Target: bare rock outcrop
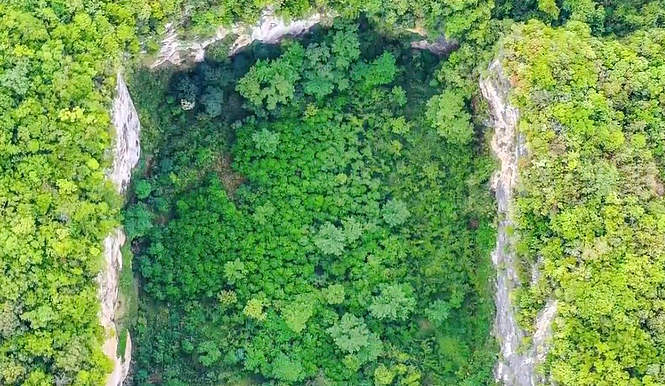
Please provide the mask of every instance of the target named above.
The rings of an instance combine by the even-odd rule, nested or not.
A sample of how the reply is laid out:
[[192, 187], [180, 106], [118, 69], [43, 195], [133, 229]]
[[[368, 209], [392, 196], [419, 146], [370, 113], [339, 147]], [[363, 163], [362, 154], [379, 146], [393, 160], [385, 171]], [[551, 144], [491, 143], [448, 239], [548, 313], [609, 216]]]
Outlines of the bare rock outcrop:
[[[123, 357], [118, 356], [118, 335], [115, 322], [115, 318], [118, 305], [119, 279], [123, 261], [121, 250], [126, 238], [122, 228], [117, 228], [107, 236], [104, 242], [104, 262], [102, 272], [98, 275], [100, 303], [101, 301], [100, 323], [105, 328], [106, 339], [103, 345], [103, 352], [114, 362], [114, 367], [106, 382], [106, 386], [118, 386], [122, 384], [128, 373], [131, 359], [131, 339], [127, 332], [127, 340]], [[112, 167], [108, 172], [108, 176], [120, 194], [124, 194], [129, 182], [132, 170], [139, 160], [140, 152], [140, 145], [139, 141], [140, 125], [137, 113], [122, 75], [118, 72], [116, 87], [116, 95], [114, 99], [111, 112], [113, 125], [116, 132], [112, 152]]]
[[113, 160], [112, 167], [107, 176], [114, 184], [119, 193], [124, 194], [131, 177], [132, 169], [138, 162], [140, 155], [140, 138], [139, 140], [140, 126], [139, 118], [123, 77], [119, 72], [117, 73], [116, 95], [113, 101], [111, 114], [112, 118], [112, 122], [116, 132], [115, 139], [113, 146]]
[[548, 341], [551, 335], [551, 323], [556, 313], [556, 301], [550, 301], [537, 317], [535, 333], [530, 347], [525, 350], [520, 347], [527, 336], [526, 332], [519, 326], [515, 317], [515, 308], [511, 301], [511, 293], [521, 284], [517, 272], [517, 259], [511, 245], [511, 241], [508, 230], [512, 225], [512, 205], [513, 193], [518, 181], [518, 159], [527, 151], [523, 140], [516, 129], [519, 119], [519, 110], [509, 103], [510, 82], [505, 77], [500, 59], [490, 63], [488, 75], [480, 79], [480, 86], [482, 94], [489, 104], [491, 119], [491, 125], [494, 129], [491, 147], [500, 164], [499, 169], [492, 178], [492, 188], [495, 192], [498, 205], [498, 214], [499, 218], [496, 247], [492, 254], [492, 259], [497, 271], [495, 300], [496, 310], [494, 333], [500, 344], [500, 358], [495, 368], [495, 378], [504, 385], [519, 386], [534, 386], [542, 382], [536, 371], [536, 366], [545, 358]]
[[446, 35], [442, 35], [432, 42], [426, 39], [411, 42], [411, 47], [416, 49], [425, 50], [429, 51], [438, 56], [444, 56], [460, 47], [456, 39], [448, 39], [444, 36]]
[[131, 340], [128, 334], [124, 355], [124, 360], [117, 355], [118, 343], [118, 335], [115, 323], [115, 317], [118, 298], [118, 288], [119, 276], [122, 269], [122, 259], [121, 248], [125, 241], [125, 233], [119, 228], [107, 236], [104, 242], [104, 268], [99, 278], [100, 285], [101, 307], [100, 321], [106, 332], [106, 339], [103, 345], [103, 351], [108, 358], [112, 359], [114, 366], [112, 373], [108, 376], [106, 386], [116, 386], [121, 385], [128, 373], [131, 356]]
[[288, 22], [276, 15], [272, 9], [266, 9], [255, 25], [239, 24], [229, 27], [219, 27], [214, 36], [205, 39], [188, 41], [180, 40], [177, 33], [176, 25], [172, 23], [168, 25], [166, 37], [162, 40], [162, 44], [156, 60], [151, 65], [152, 69], [167, 63], [175, 65], [180, 65], [187, 62], [200, 62], [204, 60], [206, 47], [230, 35], [236, 37], [229, 50], [229, 56], [234, 55], [241, 49], [256, 41], [272, 44], [277, 43], [286, 36], [298, 36], [304, 34], [315, 25], [332, 16], [319, 13], [314, 13], [305, 19]]

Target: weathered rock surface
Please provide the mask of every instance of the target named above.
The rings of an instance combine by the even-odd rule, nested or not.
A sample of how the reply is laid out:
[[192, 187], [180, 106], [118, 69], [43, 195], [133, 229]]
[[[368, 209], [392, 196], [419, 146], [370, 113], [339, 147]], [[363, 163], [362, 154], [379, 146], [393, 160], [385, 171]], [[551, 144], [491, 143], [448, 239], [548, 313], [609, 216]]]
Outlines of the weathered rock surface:
[[101, 324], [105, 329], [107, 336], [103, 346], [103, 353], [113, 360], [114, 367], [106, 382], [106, 386], [116, 386], [121, 385], [129, 370], [129, 366], [131, 355], [131, 340], [128, 338], [123, 361], [117, 354], [118, 338], [114, 317], [115, 319], [116, 309], [118, 298], [118, 286], [119, 276], [122, 269], [122, 255], [120, 249], [125, 241], [125, 233], [119, 228], [107, 236], [104, 242], [104, 268], [100, 276], [101, 313], [100, 318]]
[[[104, 263], [102, 271], [98, 277], [99, 285], [99, 293], [101, 305], [100, 322], [106, 331], [106, 339], [103, 346], [103, 352], [114, 362], [114, 367], [106, 382], [106, 386], [118, 386], [122, 384], [128, 373], [131, 359], [131, 339], [128, 334], [123, 359], [117, 355], [118, 337], [115, 321], [116, 310], [118, 306], [119, 278], [122, 267], [122, 257], [121, 248], [125, 242], [125, 235], [121, 228], [117, 228], [107, 236], [104, 242]], [[140, 130], [140, 125], [137, 114], [122, 75], [118, 73], [117, 77], [116, 94], [112, 107], [112, 122], [116, 132], [112, 152], [113, 160], [111, 169], [108, 173], [108, 177], [113, 183], [120, 194], [124, 194], [130, 179], [132, 170], [139, 160], [140, 150], [139, 136]]]
[[123, 194], [130, 180], [133, 167], [137, 164], [140, 156], [140, 141], [139, 137], [140, 129], [140, 124], [138, 115], [122, 75], [119, 72], [117, 76], [116, 93], [111, 110], [112, 122], [116, 132], [115, 140], [113, 146], [113, 159], [112, 168], [109, 172], [108, 177], [114, 184], [119, 192]]
[[429, 51], [438, 56], [444, 56], [460, 47], [457, 41], [453, 39], [451, 40], [447, 39], [444, 35], [442, 35], [434, 41], [430, 41], [425, 39], [411, 42], [411, 47], [414, 48]]
[[209, 38], [201, 40], [186, 41], [180, 40], [174, 24], [168, 24], [166, 37], [162, 40], [162, 44], [157, 59], [151, 64], [152, 68], [168, 63], [175, 65], [180, 65], [186, 62], [200, 62], [204, 60], [206, 47], [232, 34], [237, 37], [230, 48], [229, 55], [234, 55], [241, 49], [256, 41], [273, 44], [278, 42], [286, 36], [297, 36], [307, 32], [310, 28], [324, 20], [328, 16], [318, 13], [313, 14], [306, 19], [287, 22], [283, 19], [275, 15], [273, 10], [268, 9], [262, 15], [256, 25], [238, 24], [229, 28], [219, 27], [215, 35]]
[[491, 143], [492, 150], [500, 162], [499, 170], [492, 177], [492, 187], [496, 195], [499, 219], [496, 247], [492, 254], [492, 259], [497, 271], [495, 300], [496, 310], [494, 333], [500, 344], [501, 356], [495, 368], [496, 380], [506, 385], [523, 386], [534, 386], [542, 382], [535, 370], [536, 366], [545, 358], [548, 340], [551, 335], [551, 323], [556, 313], [556, 301], [550, 301], [537, 317], [533, 344], [526, 350], [520, 350], [520, 346], [527, 335], [520, 327], [515, 318], [515, 309], [511, 301], [511, 294], [520, 284], [516, 269], [517, 265], [516, 256], [512, 249], [508, 230], [512, 225], [512, 198], [518, 179], [518, 159], [527, 152], [525, 146], [517, 131], [517, 124], [519, 120], [519, 110], [509, 103], [510, 82], [504, 76], [501, 60], [494, 60], [489, 67], [489, 75], [480, 79], [480, 86], [483, 97], [488, 101], [494, 133]]

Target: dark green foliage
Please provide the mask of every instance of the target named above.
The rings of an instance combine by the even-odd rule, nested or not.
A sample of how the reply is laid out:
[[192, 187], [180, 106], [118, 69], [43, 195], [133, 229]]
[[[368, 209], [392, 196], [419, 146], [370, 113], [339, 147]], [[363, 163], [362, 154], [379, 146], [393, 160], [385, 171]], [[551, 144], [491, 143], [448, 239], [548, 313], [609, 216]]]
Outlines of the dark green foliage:
[[[151, 94], [138, 100], [141, 110], [150, 114], [144, 125], [151, 163], [144, 171], [152, 187], [150, 195], [127, 208], [128, 215], [147, 204], [155, 216], [152, 229], [134, 238], [145, 293], [136, 332], [137, 383], [144, 384], [160, 378], [164, 383], [211, 384], [253, 380], [358, 384], [391, 379], [408, 384], [447, 384], [464, 380], [478, 384], [490, 383], [494, 353], [489, 331], [493, 309], [488, 289], [490, 266], [488, 251], [493, 246], [492, 208], [486, 186], [492, 162], [474, 152], [472, 146], [446, 143], [426, 122], [423, 113], [427, 99], [437, 91], [426, 86], [437, 60], [428, 54], [409, 49], [406, 43], [384, 40], [383, 50], [371, 55], [360, 50], [362, 40], [375, 38], [374, 32], [341, 25], [305, 38], [306, 45], [294, 42], [283, 47], [284, 53], [276, 58], [259, 61], [244, 74], [226, 71], [230, 63], [205, 64], [162, 84], [179, 85], [183, 75], [193, 81], [194, 109], [185, 111], [175, 97], [169, 104], [151, 104]], [[203, 72], [234, 74], [250, 114], [240, 121], [203, 116], [198, 109]], [[459, 361], [448, 364], [438, 343], [444, 341], [464, 348]], [[426, 310], [434, 301], [445, 302], [449, 316], [431, 317]], [[232, 78], [221, 86], [206, 80], [206, 87], [219, 87], [225, 96], [234, 94]], [[161, 86], [165, 97], [183, 92], [183, 87]], [[209, 154], [197, 166], [198, 154]], [[249, 114], [241, 109], [236, 118]]]
[[151, 185], [148, 181], [144, 180], [138, 180], [140, 181], [136, 182], [134, 190], [137, 198], [142, 200], [147, 198], [150, 194], [152, 189]]
[[599, 35], [610, 34], [623, 35], [641, 29], [665, 26], [665, 2], [661, 0], [617, 0], [611, 1], [591, 0], [496, 0], [496, 7], [493, 12], [497, 18], [510, 18], [521, 21], [525, 21], [534, 18], [557, 25], [562, 25], [569, 21], [582, 21], [591, 27], [593, 33]]

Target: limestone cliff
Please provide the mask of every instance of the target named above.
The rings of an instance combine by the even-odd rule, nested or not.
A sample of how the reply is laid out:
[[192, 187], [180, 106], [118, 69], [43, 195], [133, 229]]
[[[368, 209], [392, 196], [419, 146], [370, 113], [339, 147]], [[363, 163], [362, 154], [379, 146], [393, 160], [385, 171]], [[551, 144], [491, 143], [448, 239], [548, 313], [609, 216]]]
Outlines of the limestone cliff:
[[482, 94], [489, 104], [491, 118], [490, 122], [494, 130], [491, 147], [500, 164], [499, 169], [492, 178], [492, 188], [495, 192], [498, 205], [498, 213], [499, 219], [496, 246], [492, 254], [492, 259], [497, 271], [495, 296], [496, 310], [494, 333], [500, 344], [500, 357], [495, 369], [495, 378], [504, 385], [525, 386], [534, 386], [542, 382], [535, 368], [545, 357], [552, 319], [556, 313], [556, 302], [549, 302], [536, 320], [536, 330], [530, 347], [525, 350], [520, 348], [527, 334], [518, 324], [514, 315], [515, 309], [511, 301], [511, 292], [521, 284], [517, 272], [517, 260], [512, 248], [508, 230], [512, 225], [512, 205], [513, 193], [518, 181], [518, 159], [527, 152], [525, 145], [517, 130], [520, 111], [509, 103], [510, 82], [505, 77], [500, 59], [490, 63], [488, 75], [480, 79], [480, 86]]
[[156, 60], [151, 64], [152, 68], [169, 63], [175, 65], [180, 65], [187, 62], [200, 62], [204, 60], [206, 47], [230, 35], [236, 37], [230, 48], [229, 55], [233, 55], [243, 48], [256, 41], [267, 43], [278, 43], [284, 36], [297, 36], [306, 32], [312, 27], [329, 17], [323, 14], [315, 13], [305, 19], [288, 22], [274, 14], [273, 10], [268, 9], [262, 15], [257, 23], [253, 25], [239, 24], [229, 27], [219, 27], [214, 36], [205, 39], [188, 41], [179, 39], [175, 25], [171, 23], [167, 27], [166, 37], [162, 40], [162, 44]]
[[[128, 373], [131, 359], [131, 339], [128, 333], [123, 360], [117, 355], [118, 337], [115, 322], [116, 311], [118, 306], [118, 286], [120, 273], [122, 269], [122, 259], [121, 248], [125, 241], [125, 235], [120, 227], [109, 234], [104, 241], [104, 262], [103, 269], [98, 278], [99, 283], [101, 308], [100, 321], [106, 332], [106, 340], [103, 346], [103, 351], [114, 362], [114, 368], [107, 380], [106, 386], [117, 386], [122, 384]], [[111, 110], [112, 122], [116, 132], [112, 152], [112, 166], [108, 173], [108, 177], [113, 183], [120, 194], [124, 194], [130, 179], [133, 167], [137, 164], [140, 153], [140, 145], [139, 141], [140, 125], [136, 111], [122, 75], [118, 72], [117, 76], [116, 93]]]

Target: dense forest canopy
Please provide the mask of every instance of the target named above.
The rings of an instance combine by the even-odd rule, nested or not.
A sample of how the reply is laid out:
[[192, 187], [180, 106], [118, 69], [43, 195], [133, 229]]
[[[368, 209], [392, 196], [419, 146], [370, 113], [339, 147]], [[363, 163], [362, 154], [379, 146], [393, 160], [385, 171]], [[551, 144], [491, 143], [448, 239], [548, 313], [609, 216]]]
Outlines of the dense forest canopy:
[[[521, 163], [514, 232], [525, 285], [515, 296], [520, 322], [529, 331], [546, 300], [558, 300], [551, 351], [540, 371], [560, 385], [665, 385], [664, 191], [665, 165], [665, 2], [661, 0], [362, 0], [121, 0], [7, 0], [0, 7], [0, 385], [101, 385], [112, 366], [100, 349], [105, 336], [98, 319], [97, 276], [101, 268], [102, 239], [121, 222], [130, 237], [136, 275], [142, 287], [139, 313], [131, 318], [137, 345], [134, 381], [139, 384], [301, 383], [328, 384], [491, 384], [497, 344], [490, 335], [493, 308], [490, 251], [494, 244], [494, 208], [486, 185], [494, 167], [486, 145], [486, 108], [477, 92], [478, 75], [495, 55], [503, 59], [521, 115], [520, 129], [529, 151]], [[255, 21], [267, 7], [290, 20], [314, 12], [334, 12], [340, 22], [282, 46], [255, 46], [227, 61], [221, 56], [186, 70], [133, 71], [143, 57], [156, 51], [169, 21], [187, 38], [210, 36], [219, 25]], [[117, 69], [133, 73], [131, 87], [141, 114], [144, 155], [125, 205], [105, 177], [113, 135], [108, 113]], [[441, 58], [408, 48], [407, 30], [455, 42], [456, 49]], [[543, 272], [532, 284], [529, 279], [534, 266]]]
[[[137, 83], [136, 89], [141, 111], [149, 117], [145, 130], [163, 146], [154, 149], [134, 186], [137, 202], [127, 209], [126, 227], [135, 244], [145, 293], [137, 327], [137, 383], [160, 381], [171, 384], [230, 384], [249, 378], [278, 381], [356, 384], [490, 382], [494, 351], [489, 334], [492, 313], [488, 254], [493, 244], [492, 207], [485, 184], [493, 167], [488, 157], [474, 156], [472, 123], [462, 103], [452, 105], [460, 121], [437, 131], [428, 121], [426, 100], [437, 90], [428, 85], [438, 60], [433, 54], [409, 49], [408, 44], [384, 39], [368, 27], [342, 24], [314, 33], [303, 41], [283, 45], [278, 56], [255, 47], [255, 55], [270, 55], [238, 70], [250, 57], [250, 51], [223, 62], [206, 62], [184, 73], [172, 74], [168, 82]], [[220, 116], [216, 103], [240, 111]], [[443, 94], [443, 102], [457, 100], [455, 94]], [[151, 98], [160, 86], [165, 96]]]

